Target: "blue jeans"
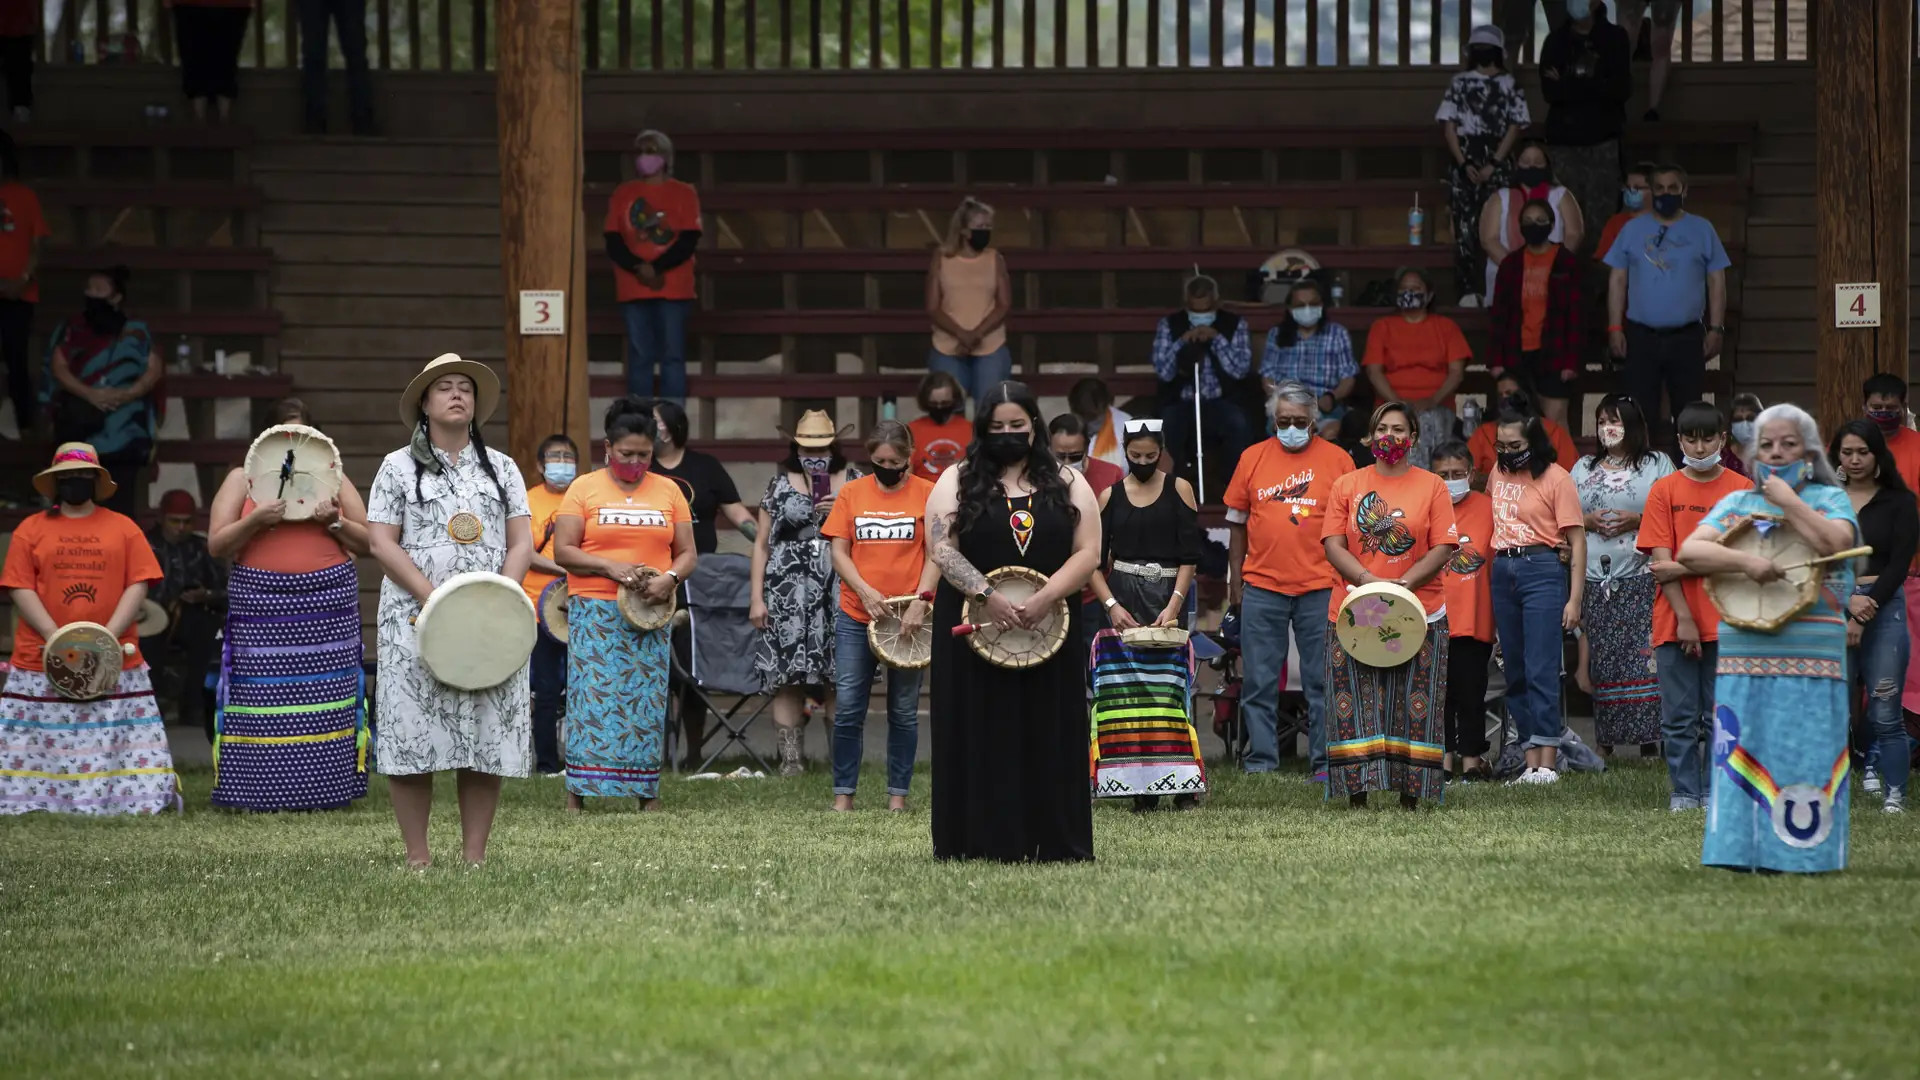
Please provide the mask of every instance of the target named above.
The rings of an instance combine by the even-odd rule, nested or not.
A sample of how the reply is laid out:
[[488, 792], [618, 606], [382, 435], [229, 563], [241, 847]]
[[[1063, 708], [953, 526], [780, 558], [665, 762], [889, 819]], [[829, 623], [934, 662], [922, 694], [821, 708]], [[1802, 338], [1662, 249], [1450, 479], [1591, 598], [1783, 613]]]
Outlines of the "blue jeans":
[[565, 710], [568, 654], [565, 645], [541, 631], [537, 633], [529, 670], [532, 698], [532, 734], [537, 771], [544, 773], [559, 772], [563, 767], [558, 738], [558, 724]]
[[[864, 730], [869, 696], [878, 663], [869, 646], [866, 625], [837, 609], [835, 613], [835, 670], [836, 704], [832, 748], [832, 778], [834, 795], [854, 795], [864, 748]], [[917, 714], [923, 671], [888, 667], [888, 717], [887, 766], [889, 795], [904, 796], [909, 793], [917, 747]]]
[[[621, 306], [627, 330], [627, 393], [638, 396], [667, 398], [683, 405], [687, 396], [686, 361], [686, 326], [693, 302], [689, 300], [649, 299], [623, 302]], [[658, 388], [654, 383], [658, 369]]]
[[953, 376], [976, 404], [997, 384], [1010, 378], [1013, 369], [1010, 350], [1005, 345], [990, 354], [974, 357], [953, 357], [932, 349], [929, 354], [927, 364], [929, 372], [944, 372]]
[[1688, 657], [1679, 643], [1662, 644], [1655, 650], [1661, 701], [1664, 750], [1673, 796], [1705, 801], [1708, 795], [1718, 642], [1703, 642], [1699, 658]]
[[1507, 684], [1507, 704], [1524, 748], [1559, 747], [1560, 743], [1563, 645], [1562, 618], [1568, 598], [1567, 572], [1553, 552], [1510, 557], [1495, 554], [1492, 560], [1491, 598]]
[[1246, 772], [1270, 772], [1277, 768], [1279, 757], [1277, 709], [1283, 667], [1287, 659], [1289, 626], [1298, 644], [1302, 686], [1308, 705], [1308, 728], [1311, 771], [1317, 775], [1327, 769], [1325, 689], [1327, 674], [1326, 638], [1331, 624], [1328, 617], [1330, 590], [1322, 589], [1295, 597], [1250, 586], [1244, 588], [1241, 606], [1241, 636], [1244, 667], [1241, 705], [1249, 736], [1249, 752], [1244, 764]]
[[[1874, 735], [1874, 764], [1880, 770], [1887, 794], [1907, 792], [1911, 766], [1909, 741], [1904, 727], [1901, 697], [1910, 650], [1903, 588], [1895, 593], [1864, 628], [1859, 646], [1849, 650], [1849, 669], [1853, 691], [1867, 690], [1865, 717]], [[1871, 591], [1869, 586], [1855, 590], [1857, 594]]]

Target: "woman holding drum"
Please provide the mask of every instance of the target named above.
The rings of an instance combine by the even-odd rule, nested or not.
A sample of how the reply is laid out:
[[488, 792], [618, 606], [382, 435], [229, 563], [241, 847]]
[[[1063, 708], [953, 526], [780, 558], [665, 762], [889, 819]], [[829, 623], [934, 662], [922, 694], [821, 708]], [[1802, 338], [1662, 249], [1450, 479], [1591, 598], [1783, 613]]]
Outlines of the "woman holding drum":
[[[641, 810], [654, 810], [664, 747], [672, 630], [667, 622], [643, 631], [623, 611], [638, 597], [653, 605], [670, 605], [676, 589], [694, 569], [696, 558], [692, 516], [682, 490], [672, 479], [649, 472], [658, 433], [650, 402], [630, 396], [610, 404], [604, 423], [607, 468], [572, 481], [555, 519], [555, 559], [569, 576], [567, 712], [564, 751], [569, 811], [581, 811], [583, 796], [638, 797]], [[622, 589], [639, 595], [622, 602]]]
[[[988, 390], [975, 416], [975, 441], [960, 465], [943, 473], [928, 501], [929, 554], [945, 578], [935, 603], [932, 671], [933, 777], [933, 845], [936, 858], [988, 858], [1006, 862], [1087, 860], [1093, 858], [1084, 657], [1058, 648], [1076, 637], [1072, 603], [1098, 561], [1100, 542], [1097, 502], [1083, 476], [1052, 458], [1036, 400], [1024, 383], [1000, 382]], [[965, 639], [952, 632], [980, 626]]]
[[148, 668], [139, 651], [134, 621], [150, 585], [162, 580], [162, 571], [144, 535], [131, 519], [97, 504], [112, 497], [116, 487], [92, 445], [66, 442], [57, 449], [50, 467], [34, 476], [34, 487], [58, 505], [24, 519], [12, 535], [0, 579], [20, 619], [0, 710], [0, 813], [150, 814], [179, 805], [178, 784]]
[[1406, 404], [1390, 400], [1375, 408], [1371, 427], [1374, 464], [1340, 478], [1333, 486], [1325, 516], [1324, 544], [1328, 559], [1349, 587], [1334, 590], [1330, 603], [1329, 672], [1328, 796], [1347, 795], [1353, 807], [1365, 807], [1368, 791], [1395, 791], [1406, 809], [1416, 809], [1420, 799], [1441, 799], [1444, 793], [1443, 746], [1449, 641], [1445, 584], [1440, 576], [1459, 544], [1448, 486], [1431, 472], [1411, 466], [1408, 458], [1421, 436], [1418, 415]]
[[[1806, 563], [1853, 548], [1859, 532], [1855, 510], [1822, 452], [1814, 419], [1796, 406], [1781, 404], [1758, 415], [1751, 467], [1758, 488], [1726, 495], [1681, 546], [1679, 561], [1694, 572], [1707, 575], [1721, 612], [1711, 787], [1702, 864], [1746, 871], [1827, 872], [1845, 868], [1849, 810], [1846, 598], [1854, 591], [1852, 560]], [[1736, 611], [1776, 607], [1766, 629], [1747, 628]], [[1777, 561], [1767, 552], [1789, 546], [1802, 554]]]
[[881, 420], [865, 443], [873, 475], [845, 484], [821, 533], [829, 538], [834, 569], [841, 579], [840, 604], [835, 623], [836, 712], [832, 747], [834, 811], [852, 811], [864, 745], [863, 732], [877, 657], [870, 633], [884, 633], [896, 653], [879, 657], [888, 663], [888, 704], [887, 785], [890, 811], [905, 811], [918, 743], [917, 715], [925, 653], [913, 647], [914, 640], [924, 635], [939, 568], [925, 558], [925, 509], [933, 484], [909, 473], [914, 447], [908, 427], [892, 420]]
[[518, 586], [531, 562], [530, 510], [519, 470], [510, 457], [486, 446], [479, 431], [500, 402], [499, 380], [488, 366], [448, 353], [433, 360], [406, 386], [399, 404], [401, 418], [414, 432], [409, 445], [385, 457], [370, 491], [368, 511], [371, 551], [384, 572], [378, 609], [377, 766], [386, 775], [409, 866], [422, 869], [430, 863], [427, 835], [435, 772], [457, 770], [464, 858], [471, 865], [484, 861], [503, 776], [526, 777], [530, 766], [531, 723], [526, 655], [500, 682], [469, 690], [442, 680], [422, 657], [428, 601], [447, 595], [435, 591], [455, 577], [482, 573], [508, 578], [517, 606], [490, 595], [485, 606], [499, 611], [495, 625], [451, 626], [477, 656], [494, 655], [495, 644], [531, 629], [532, 610]]
[[331, 809], [345, 806], [367, 793], [367, 735], [358, 575], [353, 558], [370, 552], [363, 498], [345, 474], [334, 442], [311, 426], [302, 406], [292, 401], [294, 420], [268, 427], [251, 446], [244, 467], [230, 471], [211, 503], [207, 550], [215, 557], [233, 559], [214, 743], [215, 783], [211, 798], [213, 805], [257, 811]]

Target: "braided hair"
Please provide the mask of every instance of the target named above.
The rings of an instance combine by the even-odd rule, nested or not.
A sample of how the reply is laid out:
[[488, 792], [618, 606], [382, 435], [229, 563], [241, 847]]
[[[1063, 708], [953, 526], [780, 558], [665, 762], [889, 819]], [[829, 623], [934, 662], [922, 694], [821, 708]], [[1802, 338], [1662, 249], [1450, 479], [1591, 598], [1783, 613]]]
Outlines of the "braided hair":
[[[498, 475], [478, 424], [470, 421], [468, 432], [471, 445], [476, 452], [480, 468], [494, 484], [502, 505], [511, 506], [511, 501], [503, 482]], [[416, 456], [414, 460], [416, 499], [423, 502], [422, 484], [426, 465]], [[419, 422], [418, 437], [426, 440], [429, 435], [429, 424], [424, 414]]]

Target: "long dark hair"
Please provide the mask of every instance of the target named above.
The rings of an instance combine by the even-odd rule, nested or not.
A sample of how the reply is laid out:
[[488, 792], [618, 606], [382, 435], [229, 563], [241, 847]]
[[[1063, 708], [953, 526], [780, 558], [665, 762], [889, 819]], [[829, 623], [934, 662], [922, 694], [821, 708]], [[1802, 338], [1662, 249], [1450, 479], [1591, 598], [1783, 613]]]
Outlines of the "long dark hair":
[[1852, 435], [1861, 439], [1874, 457], [1877, 468], [1877, 483], [1881, 488], [1904, 492], [1909, 490], [1899, 471], [1898, 465], [1878, 425], [1865, 419], [1854, 419], [1843, 424], [1833, 433], [1828, 448], [1829, 461], [1837, 472], [1840, 468], [1840, 447], [1845, 436]]
[[[511, 501], [502, 481], [497, 473], [484, 440], [478, 423], [470, 421], [468, 431], [470, 442], [477, 455], [477, 462], [482, 470], [494, 484], [502, 504], [510, 509]], [[423, 501], [422, 481], [426, 466], [416, 457], [414, 463], [416, 499]], [[423, 438], [430, 438], [429, 421], [423, 413], [419, 422], [419, 430]]]
[[1526, 413], [1504, 405], [1495, 417], [1495, 434], [1497, 443], [1499, 426], [1521, 425], [1530, 453], [1527, 470], [1533, 478], [1538, 479], [1557, 459], [1557, 452], [1540, 416]]
[[1304, 288], [1311, 289], [1319, 298], [1323, 313], [1320, 328], [1325, 326], [1325, 307], [1326, 291], [1316, 278], [1310, 276], [1300, 279], [1291, 286], [1288, 304], [1283, 308], [1281, 321], [1274, 327], [1275, 346], [1279, 348], [1290, 348], [1297, 344], [1299, 336], [1299, 325], [1293, 320], [1291, 304], [1292, 292]]
[[[1650, 447], [1648, 429], [1644, 414], [1632, 398], [1623, 394], [1613, 394], [1604, 398], [1595, 409], [1596, 422], [1602, 416], [1609, 413], [1616, 415], [1624, 429], [1621, 449], [1623, 458], [1636, 470], [1643, 465], [1652, 463], [1659, 453]], [[1603, 446], [1587, 458], [1589, 467], [1598, 467], [1608, 454]]]
[[1033, 434], [1026, 466], [1026, 480], [1034, 491], [1034, 506], [1050, 506], [1066, 514], [1070, 522], [1078, 524], [1078, 513], [1071, 500], [1068, 482], [1061, 474], [1063, 468], [1052, 453], [1035, 395], [1026, 384], [1011, 380], [998, 383], [976, 403], [973, 439], [958, 473], [959, 497], [954, 533], [964, 533], [993, 506], [1003, 502], [999, 467], [986, 457], [985, 448], [994, 410], [1001, 404], [1015, 404], [1028, 416]]

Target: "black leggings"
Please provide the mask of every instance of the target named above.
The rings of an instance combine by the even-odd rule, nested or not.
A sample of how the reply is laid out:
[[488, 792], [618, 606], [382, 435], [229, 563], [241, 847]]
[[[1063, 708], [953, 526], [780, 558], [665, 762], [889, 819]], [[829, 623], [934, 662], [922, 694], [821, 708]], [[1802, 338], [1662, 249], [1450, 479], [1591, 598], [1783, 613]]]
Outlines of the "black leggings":
[[1452, 754], [1470, 757], [1484, 757], [1490, 749], [1486, 738], [1485, 703], [1493, 645], [1473, 638], [1455, 636], [1449, 642], [1447, 697], [1444, 721], [1445, 749]]
[[178, 4], [173, 8], [184, 92], [189, 99], [222, 98], [237, 98], [237, 63], [251, 11], [243, 7], [207, 6]]

